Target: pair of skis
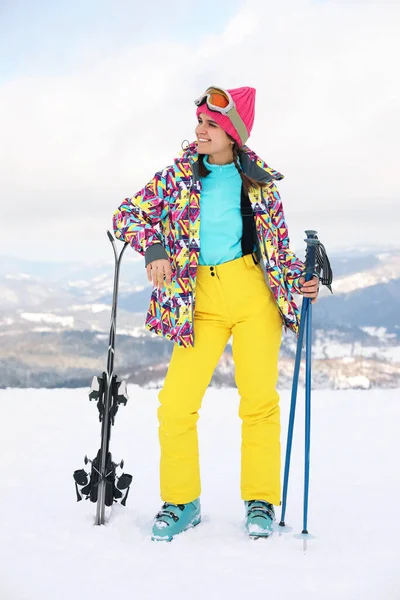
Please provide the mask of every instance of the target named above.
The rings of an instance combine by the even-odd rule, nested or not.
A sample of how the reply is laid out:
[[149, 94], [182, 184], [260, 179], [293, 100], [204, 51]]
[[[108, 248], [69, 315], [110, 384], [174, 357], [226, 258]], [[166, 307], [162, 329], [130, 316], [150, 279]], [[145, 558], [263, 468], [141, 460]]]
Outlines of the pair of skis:
[[101, 445], [95, 458], [91, 460], [85, 456], [84, 462], [91, 465], [90, 474], [83, 469], [76, 470], [73, 474], [78, 502], [84, 497], [97, 504], [95, 524], [101, 525], [105, 524], [105, 507], [112, 506], [114, 502], [119, 501], [125, 506], [132, 481], [132, 476], [126, 473], [117, 475], [117, 468], [123, 469], [124, 463], [123, 459], [119, 464], [114, 462], [109, 448], [110, 442], [111, 428], [120, 405], [126, 405], [128, 398], [126, 382], [114, 374], [114, 362], [116, 327], [117, 301], [120, 265], [123, 254], [129, 243], [125, 243], [118, 257], [115, 240], [108, 230], [107, 235], [113, 247], [115, 263], [114, 282], [111, 319], [107, 361], [107, 369], [102, 375], [93, 377], [91, 388], [89, 394], [89, 399], [97, 401], [97, 405], [101, 427]]

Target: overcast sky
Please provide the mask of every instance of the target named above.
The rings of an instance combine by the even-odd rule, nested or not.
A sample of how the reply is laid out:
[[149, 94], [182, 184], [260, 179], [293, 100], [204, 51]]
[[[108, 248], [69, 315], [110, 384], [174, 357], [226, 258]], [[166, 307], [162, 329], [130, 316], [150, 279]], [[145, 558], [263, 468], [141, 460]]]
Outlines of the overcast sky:
[[111, 228], [112, 214], [123, 199], [134, 194], [158, 171], [178, 156], [183, 139], [193, 140], [196, 122], [194, 100], [210, 83], [224, 87], [253, 86], [257, 89], [255, 123], [248, 145], [286, 178], [279, 184], [293, 247], [303, 251], [304, 229], [315, 228], [327, 249], [355, 246], [398, 244], [400, 219], [399, 200], [400, 79], [398, 61], [400, 54], [400, 0], [203, 0], [200, 4], [175, 0], [173, 4], [160, 0], [71, 0], [64, 2], [29, 0], [0, 0], [0, 255], [57, 260], [111, 258], [105, 231]]

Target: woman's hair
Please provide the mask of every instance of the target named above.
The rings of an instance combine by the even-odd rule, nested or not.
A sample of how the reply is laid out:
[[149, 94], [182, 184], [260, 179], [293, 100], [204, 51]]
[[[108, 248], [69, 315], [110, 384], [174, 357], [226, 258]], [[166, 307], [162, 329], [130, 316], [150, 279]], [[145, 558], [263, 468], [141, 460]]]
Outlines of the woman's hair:
[[[239, 147], [237, 143], [234, 138], [227, 134], [230, 140], [234, 142], [232, 147], [233, 153], [233, 160], [234, 164], [240, 175], [242, 180], [244, 189], [246, 194], [250, 193], [249, 192], [250, 188], [260, 188], [266, 186], [266, 182], [261, 182], [254, 179], [245, 174], [241, 168], [239, 163], [238, 156]], [[199, 172], [201, 177], [205, 177], [211, 173], [204, 164], [203, 160], [205, 155], [199, 154]]]

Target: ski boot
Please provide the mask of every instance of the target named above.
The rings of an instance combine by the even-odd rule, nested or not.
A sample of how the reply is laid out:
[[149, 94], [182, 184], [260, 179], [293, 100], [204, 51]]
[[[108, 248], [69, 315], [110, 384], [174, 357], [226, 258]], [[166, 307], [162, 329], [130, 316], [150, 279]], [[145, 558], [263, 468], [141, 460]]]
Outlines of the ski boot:
[[165, 502], [160, 510], [157, 514], [154, 520], [152, 532], [152, 541], [172, 541], [173, 537], [192, 527], [200, 523], [201, 518], [200, 509], [200, 498], [186, 504], [174, 504]]
[[245, 501], [246, 515], [246, 528], [250, 537], [253, 539], [257, 539], [260, 537], [269, 537], [273, 532], [272, 524], [275, 520], [274, 506], [265, 500], [252, 500], [250, 501]]

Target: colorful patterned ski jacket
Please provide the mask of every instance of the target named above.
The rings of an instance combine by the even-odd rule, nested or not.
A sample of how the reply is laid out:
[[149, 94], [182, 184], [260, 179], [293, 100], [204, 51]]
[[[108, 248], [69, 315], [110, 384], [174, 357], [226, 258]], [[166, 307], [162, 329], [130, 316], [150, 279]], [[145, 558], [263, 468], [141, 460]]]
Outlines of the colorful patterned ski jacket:
[[[113, 227], [116, 238], [127, 242], [149, 262], [148, 258], [169, 257], [172, 269], [172, 282], [159, 289], [153, 286], [144, 328], [184, 347], [194, 346], [194, 316], [196, 296], [196, 275], [200, 251], [200, 199], [202, 186], [199, 171], [197, 145], [195, 141], [182, 151], [179, 158], [174, 159], [174, 164], [155, 174], [148, 184], [131, 198], [126, 198], [113, 215]], [[274, 181], [284, 178], [281, 174], [271, 168], [245, 145], [239, 152], [239, 158], [244, 172], [257, 180], [268, 183], [264, 188], [251, 190], [249, 196], [253, 210], [254, 226], [254, 238], [257, 248], [257, 255], [264, 272], [265, 279], [273, 293], [286, 331], [290, 329], [298, 336], [300, 312], [292, 297], [294, 293], [302, 294], [299, 288], [299, 278], [305, 271], [305, 266], [290, 249], [288, 233], [281, 200]]]

